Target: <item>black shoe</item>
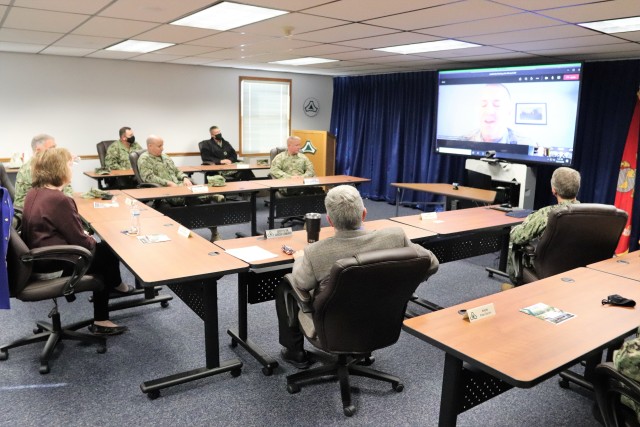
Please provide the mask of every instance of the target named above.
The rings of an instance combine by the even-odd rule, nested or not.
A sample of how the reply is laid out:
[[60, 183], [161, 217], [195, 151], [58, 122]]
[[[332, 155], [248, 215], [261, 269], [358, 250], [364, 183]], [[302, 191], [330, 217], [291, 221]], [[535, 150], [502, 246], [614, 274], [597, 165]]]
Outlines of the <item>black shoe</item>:
[[118, 335], [128, 330], [128, 327], [124, 326], [109, 327], [92, 324], [88, 326], [89, 331], [95, 335], [105, 335], [103, 336], [112, 335]]
[[128, 285], [127, 284], [127, 289], [126, 291], [122, 291], [115, 288], [111, 289], [110, 293], [116, 296], [125, 296], [133, 294], [135, 290], [135, 287]]
[[283, 348], [280, 353], [283, 360], [299, 369], [307, 369], [315, 362], [305, 350], [295, 351], [285, 348]]

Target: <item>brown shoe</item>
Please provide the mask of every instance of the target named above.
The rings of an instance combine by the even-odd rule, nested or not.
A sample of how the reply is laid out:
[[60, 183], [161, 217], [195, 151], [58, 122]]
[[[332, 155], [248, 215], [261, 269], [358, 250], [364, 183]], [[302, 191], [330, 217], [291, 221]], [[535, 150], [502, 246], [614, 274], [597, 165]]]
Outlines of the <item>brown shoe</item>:
[[512, 283], [506, 282], [501, 285], [501, 291], [506, 291], [511, 289], [515, 287]]

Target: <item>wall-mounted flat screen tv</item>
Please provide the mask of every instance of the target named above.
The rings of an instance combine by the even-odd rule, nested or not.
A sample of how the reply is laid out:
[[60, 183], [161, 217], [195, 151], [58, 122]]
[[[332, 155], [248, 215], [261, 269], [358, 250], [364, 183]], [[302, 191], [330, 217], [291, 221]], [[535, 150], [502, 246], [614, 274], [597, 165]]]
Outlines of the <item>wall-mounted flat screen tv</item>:
[[581, 80], [581, 63], [554, 64], [439, 71], [437, 122], [435, 149], [439, 154], [449, 154], [480, 158], [495, 153], [494, 157], [516, 163], [541, 163], [571, 166], [574, 148]]

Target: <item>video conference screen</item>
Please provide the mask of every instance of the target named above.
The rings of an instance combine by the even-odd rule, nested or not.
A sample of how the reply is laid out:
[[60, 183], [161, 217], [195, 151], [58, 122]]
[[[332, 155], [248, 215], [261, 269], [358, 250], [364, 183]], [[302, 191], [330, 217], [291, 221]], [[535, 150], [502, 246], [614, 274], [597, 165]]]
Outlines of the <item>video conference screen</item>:
[[437, 153], [479, 157], [486, 157], [486, 152], [495, 152], [495, 158], [507, 160], [516, 163], [548, 163], [568, 166], [572, 164], [581, 81], [581, 63], [576, 63], [439, 71], [436, 141], [435, 148]]

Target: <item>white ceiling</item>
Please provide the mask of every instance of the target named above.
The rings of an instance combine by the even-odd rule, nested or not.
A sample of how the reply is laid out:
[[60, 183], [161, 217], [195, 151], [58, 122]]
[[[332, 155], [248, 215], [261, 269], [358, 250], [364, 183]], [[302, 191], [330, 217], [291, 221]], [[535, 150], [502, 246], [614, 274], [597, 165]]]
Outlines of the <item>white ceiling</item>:
[[[216, 3], [211, 0], [0, 0], [0, 51], [173, 63], [332, 75], [348, 75], [549, 62], [640, 58], [640, 31], [607, 35], [581, 27], [575, 23], [636, 16], [640, 16], [640, 0], [269, 0], [235, 0], [236, 2], [284, 10], [291, 13], [229, 31], [220, 31], [174, 26], [168, 23]], [[474, 48], [409, 55], [392, 54], [371, 49], [397, 45], [442, 40], [446, 37], [482, 45]], [[171, 47], [146, 54], [107, 51], [103, 49], [130, 38], [141, 40], [176, 43]], [[281, 66], [267, 62], [307, 56], [336, 59], [340, 62], [304, 66]]]

